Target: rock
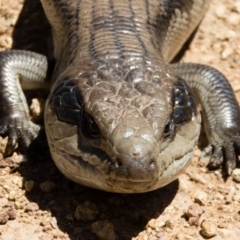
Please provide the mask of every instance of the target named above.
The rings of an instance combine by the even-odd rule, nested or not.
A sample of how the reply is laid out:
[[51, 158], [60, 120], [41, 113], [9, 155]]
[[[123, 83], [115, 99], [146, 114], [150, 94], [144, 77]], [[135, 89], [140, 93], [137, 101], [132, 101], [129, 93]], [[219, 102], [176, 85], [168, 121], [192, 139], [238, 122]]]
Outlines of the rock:
[[204, 206], [205, 205], [206, 205], [208, 201], [208, 197], [207, 193], [200, 190], [198, 191], [197, 192], [194, 198], [195, 202], [199, 203], [199, 204]]
[[6, 210], [5, 212], [1, 212], [0, 215], [0, 224], [4, 224], [8, 221], [9, 217], [8, 213], [7, 212]]
[[213, 237], [217, 235], [217, 227], [212, 223], [208, 221], [203, 221], [201, 224], [201, 231], [200, 231], [203, 236], [209, 238]]
[[4, 209], [2, 208], [8, 206], [8, 199], [6, 198], [0, 198], [0, 209]]
[[171, 229], [175, 228], [174, 227], [174, 222], [170, 220], [168, 220], [165, 222], [165, 226]]
[[231, 12], [233, 13], [230, 13], [228, 17], [226, 19], [228, 22], [230, 24], [234, 26], [235, 26], [239, 25], [240, 21], [240, 15], [237, 13]]
[[193, 180], [202, 184], [206, 184], [207, 182], [204, 178], [204, 177], [199, 174], [194, 173], [190, 173], [190, 171], [188, 174], [191, 180]]
[[57, 227], [57, 219], [54, 217], [52, 217], [50, 221], [50, 223], [52, 227], [52, 228], [56, 229]]
[[8, 215], [10, 220], [12, 220], [16, 219], [16, 217], [17, 213], [15, 208], [14, 207], [10, 207], [8, 210]]
[[16, 219], [16, 209], [15, 211], [14, 207], [11, 207], [9, 208], [4, 211], [0, 213], [0, 224], [5, 224], [8, 220], [12, 220]]
[[42, 117], [43, 110], [45, 105], [45, 100], [43, 99], [39, 99], [36, 98], [32, 99], [32, 104], [30, 105], [30, 109], [32, 117], [35, 120], [37, 120]]
[[200, 224], [199, 219], [199, 217], [190, 217], [188, 220], [189, 225], [192, 226], [197, 226], [197, 228]]
[[92, 232], [102, 240], [115, 240], [116, 238], [114, 230], [112, 223], [111, 223], [107, 221], [100, 221], [102, 220], [95, 222], [91, 225]]
[[75, 218], [78, 220], [87, 221], [93, 221], [96, 217], [98, 215], [99, 211], [96, 205], [88, 201], [87, 201], [82, 204], [79, 204], [76, 209], [75, 214]]
[[56, 186], [56, 184], [55, 183], [50, 181], [47, 181], [42, 183], [41, 182], [40, 187], [43, 192], [48, 193], [52, 192]]
[[240, 13], [240, 1], [235, 1], [234, 5], [233, 6], [233, 11], [237, 11], [235, 12]]
[[17, 176], [13, 179], [13, 183], [21, 189], [22, 188], [24, 184], [22, 183], [24, 183], [24, 179], [21, 177], [17, 177]]
[[221, 52], [221, 59], [224, 60], [228, 58], [233, 52], [233, 49], [231, 48], [227, 48]]
[[33, 190], [34, 186], [34, 181], [33, 181], [29, 180], [31, 181], [27, 181], [24, 183], [24, 187], [27, 192], [31, 192]]
[[198, 217], [198, 218], [202, 215], [203, 211], [203, 210], [199, 204], [195, 203], [191, 205], [186, 213], [186, 214], [189, 218], [192, 217]]
[[9, 193], [8, 198], [10, 200], [15, 200], [16, 196], [16, 192], [13, 190], [12, 189]]
[[31, 211], [35, 211], [39, 210], [39, 207], [37, 203], [31, 202], [27, 204], [25, 211], [27, 212]]
[[225, 18], [226, 14], [226, 6], [223, 4], [218, 4], [217, 6], [216, 4], [215, 13], [218, 18]]
[[232, 176], [233, 180], [240, 183], [240, 169], [238, 168], [236, 169], [234, 169], [232, 173]]

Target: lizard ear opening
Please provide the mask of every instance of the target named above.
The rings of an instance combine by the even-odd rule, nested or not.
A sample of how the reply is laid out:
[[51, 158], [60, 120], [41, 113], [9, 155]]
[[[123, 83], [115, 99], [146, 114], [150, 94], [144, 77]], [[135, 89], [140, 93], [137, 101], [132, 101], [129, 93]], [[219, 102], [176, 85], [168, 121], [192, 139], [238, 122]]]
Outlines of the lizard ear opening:
[[174, 123], [172, 117], [167, 123], [165, 126], [163, 134], [164, 138], [169, 138], [173, 136], [175, 131], [175, 128]]

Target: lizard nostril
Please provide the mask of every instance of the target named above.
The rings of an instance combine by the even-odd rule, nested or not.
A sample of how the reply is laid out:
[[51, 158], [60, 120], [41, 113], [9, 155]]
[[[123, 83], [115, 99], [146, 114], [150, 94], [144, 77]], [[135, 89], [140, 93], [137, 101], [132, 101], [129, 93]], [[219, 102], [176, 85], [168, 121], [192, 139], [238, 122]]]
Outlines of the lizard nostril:
[[116, 158], [115, 167], [111, 169], [116, 172], [116, 175], [117, 179], [121, 180], [137, 182], [143, 182], [150, 181], [154, 179], [156, 179], [158, 172], [158, 168], [156, 162], [155, 162], [153, 157], [146, 155], [143, 157], [136, 159], [134, 159], [128, 155], [122, 153]]
[[120, 167], [123, 166], [123, 162], [122, 162], [121, 158], [117, 158], [116, 161], [116, 167]]
[[156, 164], [154, 160], [155, 159], [151, 159], [150, 162], [149, 167], [152, 171], [153, 170], [156, 168]]
[[136, 152], [133, 152], [133, 156], [135, 157], [139, 156], [139, 152], [138, 151], [134, 151]]

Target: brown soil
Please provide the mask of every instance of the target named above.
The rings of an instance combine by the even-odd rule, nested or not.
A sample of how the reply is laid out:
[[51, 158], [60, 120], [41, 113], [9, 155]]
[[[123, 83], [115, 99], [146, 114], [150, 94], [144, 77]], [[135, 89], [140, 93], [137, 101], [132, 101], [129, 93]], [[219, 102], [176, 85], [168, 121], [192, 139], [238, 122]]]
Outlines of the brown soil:
[[[187, 240], [210, 238], [214, 240], [227, 239], [239, 239], [240, 233], [240, 185], [230, 177], [224, 180], [220, 170], [209, 172], [206, 167], [208, 159], [199, 160], [200, 150], [197, 150], [192, 163], [185, 173], [177, 180], [165, 187], [156, 191], [144, 194], [132, 195], [126, 195], [107, 193], [83, 187], [69, 181], [60, 173], [51, 160], [45, 138], [44, 137], [29, 150], [29, 161], [20, 164], [26, 157], [17, 152], [11, 157], [4, 160], [0, 153], [0, 240], [11, 240], [39, 239], [43, 240], [58, 239], [134, 239], [138, 240], [157, 239], [168, 240], [172, 239]], [[239, 101], [240, 100], [240, 0], [213, 0], [210, 8], [182, 60], [186, 62], [197, 62], [213, 66], [225, 74], [231, 83]], [[50, 29], [42, 15], [39, 1], [24, 0], [0, 0], [0, 50], [15, 48], [22, 48], [46, 54], [51, 47], [45, 36], [48, 36]], [[40, 98], [44, 96], [44, 93], [39, 93]], [[236, 172], [236, 179], [240, 175]]]

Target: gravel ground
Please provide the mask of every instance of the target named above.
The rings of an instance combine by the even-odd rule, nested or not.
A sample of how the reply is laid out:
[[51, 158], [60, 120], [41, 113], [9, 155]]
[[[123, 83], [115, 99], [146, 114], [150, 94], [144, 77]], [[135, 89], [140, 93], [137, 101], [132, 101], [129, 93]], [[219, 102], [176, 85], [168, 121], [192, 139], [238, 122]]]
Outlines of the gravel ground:
[[[209, 172], [206, 168], [209, 159], [199, 160], [200, 150], [196, 150], [195, 156], [190, 166], [184, 174], [177, 180], [165, 187], [156, 191], [144, 194], [126, 195], [107, 193], [83, 187], [69, 181], [57, 170], [50, 157], [44, 136], [34, 144], [28, 153], [28, 160], [18, 152], [14, 153], [12, 157], [4, 159], [0, 153], [0, 240], [18, 240], [79, 239], [83, 240], [96, 239], [129, 239], [142, 240], [153, 239], [170, 240], [174, 239], [187, 240], [212, 238], [212, 240], [229, 239], [239, 239], [240, 231], [240, 193], [239, 174], [237, 170], [234, 176], [224, 179], [220, 171]], [[213, 66], [225, 74], [231, 83], [239, 101], [240, 100], [240, 0], [213, 0], [210, 8], [182, 60], [186, 62], [197, 62]], [[50, 41], [45, 41], [50, 29], [42, 15], [39, 2], [30, 0], [0, 0], [0, 50], [15, 48], [22, 48], [39, 52], [51, 56], [51, 46]], [[44, 102], [45, 93], [36, 93], [40, 102]], [[5, 139], [0, 139], [0, 143], [3, 149]]]

